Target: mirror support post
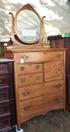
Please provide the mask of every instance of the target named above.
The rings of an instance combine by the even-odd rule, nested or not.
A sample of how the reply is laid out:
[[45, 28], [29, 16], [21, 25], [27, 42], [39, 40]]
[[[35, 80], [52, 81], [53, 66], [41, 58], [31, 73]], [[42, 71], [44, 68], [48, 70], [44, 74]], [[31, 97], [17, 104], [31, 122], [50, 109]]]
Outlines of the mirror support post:
[[8, 13], [11, 15], [12, 21], [12, 25], [11, 34], [14, 34], [15, 32], [15, 18], [13, 13], [11, 12]]
[[45, 16], [43, 16], [41, 20], [41, 31], [40, 42], [43, 42], [44, 40], [45, 33], [44, 20]]

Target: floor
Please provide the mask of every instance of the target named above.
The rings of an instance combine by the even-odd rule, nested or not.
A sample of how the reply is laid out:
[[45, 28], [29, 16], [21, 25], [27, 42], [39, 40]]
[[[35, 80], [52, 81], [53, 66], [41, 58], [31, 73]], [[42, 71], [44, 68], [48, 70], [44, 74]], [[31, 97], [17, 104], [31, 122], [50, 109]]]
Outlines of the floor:
[[65, 112], [61, 110], [57, 110], [59, 111], [54, 111], [50, 112], [44, 116], [41, 116], [35, 117], [23, 124], [22, 125], [21, 127], [23, 128], [24, 132], [70, 132], [70, 113], [69, 112]]

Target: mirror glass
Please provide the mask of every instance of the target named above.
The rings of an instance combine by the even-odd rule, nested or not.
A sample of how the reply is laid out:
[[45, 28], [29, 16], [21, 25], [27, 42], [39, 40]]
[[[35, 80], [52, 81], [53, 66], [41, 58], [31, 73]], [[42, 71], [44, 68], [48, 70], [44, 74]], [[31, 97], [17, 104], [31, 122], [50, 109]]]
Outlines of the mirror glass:
[[20, 11], [17, 17], [16, 24], [16, 32], [19, 39], [25, 43], [35, 43], [39, 41], [40, 37], [40, 31], [41, 33], [40, 28], [41, 30], [40, 26], [41, 24], [40, 23], [40, 19], [36, 13], [30, 10], [24, 10]]

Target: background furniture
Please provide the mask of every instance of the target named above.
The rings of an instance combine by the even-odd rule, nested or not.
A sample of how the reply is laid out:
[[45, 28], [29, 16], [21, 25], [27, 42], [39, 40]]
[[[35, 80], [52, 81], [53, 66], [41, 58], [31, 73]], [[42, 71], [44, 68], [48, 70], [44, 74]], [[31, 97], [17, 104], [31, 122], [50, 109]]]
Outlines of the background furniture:
[[64, 47], [68, 48], [67, 49], [66, 58], [66, 79], [67, 93], [67, 108], [70, 113], [70, 38], [64, 38]]
[[16, 117], [15, 112], [15, 108], [14, 93], [14, 80], [13, 76], [14, 78], [13, 74], [14, 76], [13, 69], [13, 60], [7, 59], [3, 59], [5, 58], [1, 59], [0, 60], [0, 132], [11, 132], [11, 131], [15, 132], [15, 128], [16, 120], [15, 115]]
[[70, 111], [70, 38], [68, 37], [63, 38], [60, 36], [51, 36], [53, 37], [49, 37], [49, 39], [51, 47], [56, 48], [63, 48], [63, 47], [67, 48], [66, 55], [66, 80], [67, 94], [67, 110]]
[[4, 56], [4, 47], [2, 42], [0, 42], [0, 58]]

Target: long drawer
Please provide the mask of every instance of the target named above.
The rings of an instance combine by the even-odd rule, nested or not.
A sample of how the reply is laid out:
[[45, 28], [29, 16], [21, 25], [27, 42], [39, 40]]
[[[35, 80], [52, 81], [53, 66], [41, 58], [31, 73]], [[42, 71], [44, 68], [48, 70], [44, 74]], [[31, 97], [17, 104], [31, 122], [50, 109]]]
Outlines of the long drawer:
[[42, 110], [43, 112], [45, 108], [46, 111], [47, 109], [53, 107], [55, 109], [56, 106], [57, 108], [57, 105], [61, 104], [63, 109], [64, 107], [64, 102], [63, 91], [62, 93], [58, 93], [55, 95], [48, 96], [44, 95], [40, 97], [33, 99], [31, 99], [27, 101], [20, 102], [20, 111], [19, 112], [20, 118], [23, 118], [23, 120], [25, 116], [28, 116], [33, 114], [40, 113]]
[[42, 95], [46, 93], [46, 96], [51, 96], [53, 93], [53, 95], [57, 93], [58, 92], [59, 93], [63, 92], [64, 94], [64, 81], [62, 80], [58, 80], [60, 81], [46, 82], [48, 83], [34, 85], [28, 86], [23, 87], [25, 88], [22, 87], [18, 89], [19, 100], [21, 101], [22, 100], [26, 100], [31, 98], [35, 98]]
[[64, 53], [65, 52], [59, 51], [54, 51], [56, 52], [50, 51], [52, 52], [45, 51], [43, 52], [34, 52], [20, 53], [14, 54], [14, 59], [16, 63], [20, 63], [29, 62], [42, 62], [47, 61], [58, 60], [63, 59]]

